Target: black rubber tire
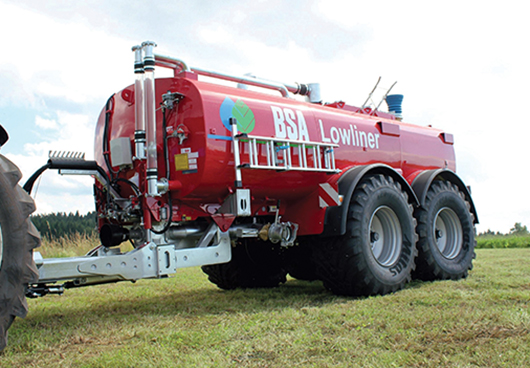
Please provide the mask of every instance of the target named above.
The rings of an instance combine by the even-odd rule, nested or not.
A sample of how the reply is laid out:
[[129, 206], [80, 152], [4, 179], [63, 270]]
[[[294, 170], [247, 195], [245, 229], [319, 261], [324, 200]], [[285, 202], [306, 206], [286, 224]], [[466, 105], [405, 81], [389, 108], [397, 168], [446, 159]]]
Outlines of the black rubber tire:
[[284, 267], [288, 274], [292, 277], [299, 280], [310, 281], [318, 280], [317, 268], [313, 258], [313, 247], [318, 243], [318, 239], [314, 236], [298, 237], [298, 245], [286, 248], [283, 252], [283, 257]]
[[416, 209], [415, 214], [418, 223], [417, 230], [419, 236], [417, 267], [412, 277], [425, 281], [451, 279], [455, 280], [467, 277], [468, 271], [472, 269], [472, 263], [475, 256], [476, 241], [473, 215], [470, 211], [470, 204], [466, 201], [463, 193], [459, 191], [458, 187], [450, 182], [442, 181], [435, 181], [428, 191], [424, 205]]
[[17, 184], [22, 175], [17, 167], [4, 156], [0, 155], [0, 226], [1, 230], [0, 251], [0, 352], [4, 349], [7, 343], [7, 332], [15, 317], [24, 318], [27, 314], [28, 309], [25, 295], [28, 284], [38, 281], [38, 273], [33, 258], [33, 249], [40, 245], [40, 235], [29, 219], [29, 215], [35, 210], [34, 202], [28, 194]]
[[203, 272], [207, 274], [210, 281], [222, 289], [228, 290], [238, 288], [258, 288], [277, 287], [282, 283], [286, 282], [286, 271], [283, 267], [281, 260], [281, 252], [280, 245], [257, 240], [250, 240], [246, 239], [238, 243], [232, 249], [232, 258], [230, 262], [222, 264], [208, 265], [202, 267]]
[[357, 296], [382, 295], [397, 291], [410, 281], [416, 255], [416, 245], [415, 221], [412, 207], [408, 201], [408, 195], [402, 190], [400, 185], [389, 176], [378, 174], [365, 177], [355, 189], [349, 205], [346, 234], [328, 239], [320, 246], [314, 248], [315, 260], [318, 265], [318, 273], [326, 288], [339, 295]]

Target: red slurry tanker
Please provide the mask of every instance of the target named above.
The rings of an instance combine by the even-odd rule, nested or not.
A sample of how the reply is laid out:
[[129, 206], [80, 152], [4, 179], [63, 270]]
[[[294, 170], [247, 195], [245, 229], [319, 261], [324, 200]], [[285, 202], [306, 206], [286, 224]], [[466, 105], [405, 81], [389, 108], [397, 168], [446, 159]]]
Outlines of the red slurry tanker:
[[[459, 279], [467, 275], [475, 255], [474, 225], [478, 218], [468, 189], [455, 172], [453, 136], [442, 130], [401, 122], [400, 95], [385, 95], [390, 112], [350, 106], [340, 102], [322, 104], [317, 84], [282, 84], [249, 77], [232, 76], [191, 67], [179, 59], [154, 54], [155, 43], [145, 42], [134, 50], [136, 83], [110, 96], [96, 124], [95, 161], [87, 161], [81, 153], [57, 153], [20, 188], [21, 173], [7, 158], [0, 156], [0, 220], [2, 235], [0, 259], [0, 350], [6, 345], [6, 332], [15, 316], [24, 317], [27, 312], [25, 297], [37, 297], [71, 288], [119, 281], [166, 277], [184, 267], [201, 266], [211, 282], [224, 289], [276, 286], [286, 281], [286, 275], [305, 280], [321, 280], [326, 288], [339, 295], [365, 296], [395, 292], [411, 280]], [[85, 174], [95, 177], [94, 191], [101, 244], [84, 256], [46, 260], [32, 250], [39, 245], [38, 233], [27, 217], [36, 209], [29, 194], [36, 179], [46, 169], [57, 169], [63, 174]], [[154, 80], [155, 66], [173, 69], [174, 77]], [[214, 83], [217, 78], [239, 83], [236, 88]], [[119, 245], [129, 241], [135, 249], [122, 253]], [[291, 98], [294, 93], [305, 97], [307, 101]], [[2, 144], [8, 139], [2, 128]]]

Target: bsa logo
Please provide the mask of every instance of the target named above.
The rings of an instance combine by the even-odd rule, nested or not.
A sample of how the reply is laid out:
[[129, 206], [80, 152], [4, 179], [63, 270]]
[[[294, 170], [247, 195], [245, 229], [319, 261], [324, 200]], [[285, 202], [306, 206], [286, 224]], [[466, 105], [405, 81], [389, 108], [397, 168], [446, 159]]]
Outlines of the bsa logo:
[[238, 99], [234, 102], [233, 100], [228, 97], [226, 97], [220, 107], [219, 113], [223, 124], [227, 130], [231, 131], [232, 130], [229, 119], [232, 117], [237, 120], [237, 125], [238, 131], [244, 133], [248, 133], [252, 132], [255, 126], [255, 119], [254, 114], [250, 108], [240, 99]]

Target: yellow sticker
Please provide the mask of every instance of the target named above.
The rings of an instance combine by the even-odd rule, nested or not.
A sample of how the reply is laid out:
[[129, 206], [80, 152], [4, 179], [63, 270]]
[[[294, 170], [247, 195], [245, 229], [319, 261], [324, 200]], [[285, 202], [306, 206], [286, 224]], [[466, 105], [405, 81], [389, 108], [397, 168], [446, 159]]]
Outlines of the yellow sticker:
[[175, 165], [175, 167], [177, 171], [181, 171], [188, 170], [189, 168], [188, 154], [186, 153], [182, 153], [184, 154], [178, 154], [174, 155]]

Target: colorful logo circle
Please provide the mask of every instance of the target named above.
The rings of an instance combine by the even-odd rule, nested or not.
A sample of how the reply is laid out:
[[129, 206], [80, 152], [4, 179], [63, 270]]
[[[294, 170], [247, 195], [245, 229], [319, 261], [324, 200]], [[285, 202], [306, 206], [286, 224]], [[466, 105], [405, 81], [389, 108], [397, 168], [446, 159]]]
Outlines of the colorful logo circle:
[[255, 126], [255, 119], [254, 114], [250, 108], [240, 99], [238, 99], [234, 102], [233, 100], [228, 97], [226, 97], [220, 107], [219, 113], [223, 124], [227, 130], [231, 131], [232, 130], [229, 119], [234, 117], [237, 121], [237, 127], [239, 132], [246, 133], [251, 133]]

